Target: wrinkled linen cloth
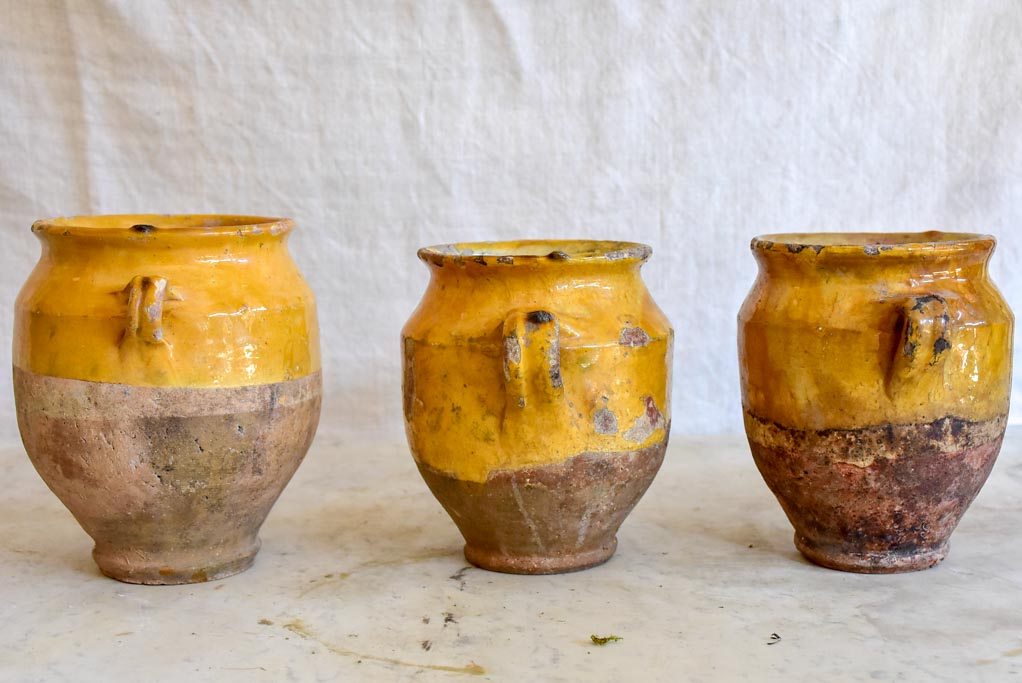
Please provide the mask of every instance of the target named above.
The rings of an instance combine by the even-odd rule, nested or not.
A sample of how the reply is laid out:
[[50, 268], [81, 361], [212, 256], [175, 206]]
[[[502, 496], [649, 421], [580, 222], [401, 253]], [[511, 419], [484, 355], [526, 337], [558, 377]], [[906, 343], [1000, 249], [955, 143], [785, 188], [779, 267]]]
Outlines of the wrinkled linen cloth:
[[[36, 217], [115, 212], [219, 212], [292, 216], [299, 224], [291, 242], [296, 260], [319, 296], [328, 428], [367, 438], [401, 433], [399, 333], [429, 278], [414, 252], [422, 245], [467, 240], [582, 236], [647, 242], [655, 251], [644, 271], [648, 286], [677, 329], [673, 428], [677, 433], [710, 434], [742, 430], [734, 317], [757, 272], [747, 244], [756, 233], [775, 231], [948, 229], [995, 233], [1001, 241], [991, 271], [1015, 310], [1022, 306], [1022, 79], [1022, 4], [1012, 0], [963, 3], [950, 0], [529, 2], [199, 1], [177, 2], [1, 0], [0, 28], [0, 347], [10, 349], [13, 299], [39, 255], [28, 227]], [[9, 363], [0, 363], [0, 435], [16, 435]]]

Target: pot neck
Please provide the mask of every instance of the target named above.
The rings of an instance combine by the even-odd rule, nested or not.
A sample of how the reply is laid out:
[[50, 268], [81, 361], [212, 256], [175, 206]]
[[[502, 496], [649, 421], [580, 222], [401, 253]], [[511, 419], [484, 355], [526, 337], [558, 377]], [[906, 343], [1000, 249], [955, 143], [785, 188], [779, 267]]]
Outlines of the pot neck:
[[539, 240], [533, 241], [463, 243], [427, 247], [419, 250], [418, 257], [430, 267], [434, 280], [448, 282], [488, 282], [538, 278], [551, 280], [610, 277], [634, 277], [651, 254], [651, 248], [642, 244], [626, 242], [571, 240]]
[[233, 260], [241, 254], [285, 245], [294, 224], [288, 219], [240, 216], [190, 215], [140, 215], [88, 216], [37, 221], [32, 227], [33, 233], [43, 242], [44, 253], [54, 259], [81, 258], [111, 251], [148, 254], [166, 252], [201, 255], [220, 260]]
[[762, 270], [770, 275], [828, 279], [836, 277], [865, 280], [906, 278], [932, 280], [986, 278], [988, 261], [996, 245], [992, 236], [961, 233], [926, 232], [897, 234], [879, 233], [835, 233], [766, 235], [752, 239], [751, 249]]

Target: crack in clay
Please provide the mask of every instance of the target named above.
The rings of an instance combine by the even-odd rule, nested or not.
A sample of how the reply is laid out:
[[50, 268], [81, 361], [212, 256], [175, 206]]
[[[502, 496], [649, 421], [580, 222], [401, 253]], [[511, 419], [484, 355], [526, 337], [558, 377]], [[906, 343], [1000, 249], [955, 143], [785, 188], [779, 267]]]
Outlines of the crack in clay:
[[592, 514], [594, 513], [596, 506], [591, 505], [586, 508], [580, 521], [576, 542], [576, 548], [581, 548], [583, 545], [589, 529]]
[[523, 518], [530, 530], [534, 540], [541, 552], [545, 552], [545, 547], [540, 536], [538, 529], [534, 521], [529, 514], [527, 510], [516, 482], [511, 479], [511, 487], [513, 496], [521, 513]]
[[483, 675], [487, 672], [483, 667], [473, 662], [463, 667], [440, 665], [434, 665], [403, 661], [399, 659], [378, 655], [362, 653], [326, 642], [316, 634], [300, 619], [294, 619], [282, 625], [284, 629], [291, 632], [304, 639], [314, 641], [333, 653], [338, 655], [388, 664], [419, 669], [474, 675]]

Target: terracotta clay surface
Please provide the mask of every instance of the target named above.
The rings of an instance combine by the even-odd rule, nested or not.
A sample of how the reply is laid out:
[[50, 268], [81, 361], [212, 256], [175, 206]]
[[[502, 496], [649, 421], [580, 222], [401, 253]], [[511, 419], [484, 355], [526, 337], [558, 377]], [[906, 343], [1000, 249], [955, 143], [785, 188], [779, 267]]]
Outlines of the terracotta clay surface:
[[798, 430], [785, 428], [745, 413], [746, 428], [755, 463], [795, 528], [795, 542], [800, 551], [817, 564], [837, 569], [867, 573], [887, 573], [924, 569], [939, 563], [947, 553], [949, 537], [986, 480], [998, 454], [1006, 424], [1006, 416], [981, 423], [947, 417], [930, 423], [882, 426], [845, 430]]
[[24, 445], [40, 475], [96, 542], [93, 555], [102, 572], [113, 578], [133, 583], [170, 584], [211, 580], [229, 576], [250, 566], [259, 547], [257, 533], [270, 509], [302, 461], [318, 425], [321, 397], [321, 378], [318, 372], [296, 380], [234, 388], [145, 387], [42, 376], [14, 367], [14, 380], [19, 422]]
[[647, 489], [662, 464], [667, 441], [640, 450], [615, 453], [584, 453], [555, 464], [492, 472], [485, 483], [465, 481], [419, 463], [419, 470], [433, 493], [451, 516], [466, 539], [465, 556], [469, 562], [486, 569], [511, 573], [542, 574], [579, 570], [603, 563], [611, 557], [617, 545], [616, 531]]
[[794, 526], [796, 546], [809, 560], [828, 567], [855, 572], [895, 572], [925, 569], [944, 559], [949, 537], [988, 476], [998, 452], [1009, 409], [1014, 315], [988, 275], [987, 265], [996, 243], [991, 236], [959, 233], [919, 233], [833, 233], [766, 235], [751, 241], [760, 272], [740, 312], [738, 341], [746, 432], [758, 468]]

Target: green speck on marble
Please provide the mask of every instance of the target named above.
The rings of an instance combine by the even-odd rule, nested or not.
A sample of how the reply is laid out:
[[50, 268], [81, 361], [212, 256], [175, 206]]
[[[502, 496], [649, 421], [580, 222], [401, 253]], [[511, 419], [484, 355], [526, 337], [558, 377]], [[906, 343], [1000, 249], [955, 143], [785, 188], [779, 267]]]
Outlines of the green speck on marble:
[[591, 641], [596, 645], [603, 646], [611, 642], [619, 641], [623, 639], [623, 638], [615, 635], [611, 635], [603, 637], [598, 636], [594, 634], [595, 635], [591, 635]]

